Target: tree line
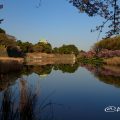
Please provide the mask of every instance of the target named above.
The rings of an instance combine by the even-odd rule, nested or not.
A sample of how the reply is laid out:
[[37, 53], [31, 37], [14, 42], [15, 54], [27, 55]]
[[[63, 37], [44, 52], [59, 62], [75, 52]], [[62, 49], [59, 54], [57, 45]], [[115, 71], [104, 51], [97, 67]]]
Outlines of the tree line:
[[20, 57], [18, 56], [23, 56], [27, 53], [40, 52], [48, 53], [61, 54], [73, 54], [77, 55], [79, 52], [78, 48], [74, 45], [63, 45], [60, 47], [55, 47], [54, 49], [50, 43], [46, 43], [39, 41], [38, 43], [34, 44], [27, 41], [28, 42], [24, 42], [20, 40], [15, 40], [17, 39], [13, 36], [9, 36], [11, 35], [6, 34], [5, 30], [4, 30], [0, 28], [0, 51], [3, 51], [3, 49], [6, 49], [8, 53], [9, 56]]
[[100, 52], [101, 51], [104, 49], [111, 50], [120, 50], [120, 36], [115, 36], [115, 37], [103, 39], [102, 40], [98, 42], [93, 45], [93, 50], [96, 51]]

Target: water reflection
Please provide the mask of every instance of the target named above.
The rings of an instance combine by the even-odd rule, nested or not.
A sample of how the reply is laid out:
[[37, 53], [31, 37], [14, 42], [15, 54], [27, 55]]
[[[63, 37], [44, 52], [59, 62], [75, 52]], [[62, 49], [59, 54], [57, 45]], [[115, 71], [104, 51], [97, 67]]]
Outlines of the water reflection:
[[109, 66], [105, 65], [101, 66], [85, 65], [81, 65], [83, 66], [88, 70], [94, 74], [94, 76], [98, 78], [98, 80], [99, 80], [107, 84], [110, 84], [115, 86], [116, 87], [120, 87], [120, 67], [118, 66]]
[[54, 70], [61, 70], [64, 74], [65, 72], [69, 73], [73, 73], [78, 69], [79, 65], [77, 63], [75, 64], [70, 64], [72, 65], [66, 64], [64, 64], [54, 65]]
[[[38, 89], [34, 89], [30, 88], [31, 85], [24, 79], [20, 79], [19, 82], [19, 91], [17, 88], [17, 93], [14, 88], [10, 87], [3, 92], [0, 97], [0, 102], [1, 100], [0, 107], [0, 120], [54, 120], [54, 116], [53, 112], [54, 112], [53, 106], [56, 106], [50, 101], [48, 101], [50, 96], [53, 94], [51, 94], [48, 98], [48, 96], [42, 101], [40, 101], [38, 102], [40, 94]], [[19, 93], [19, 96], [16, 95]]]
[[[7, 87], [15, 83], [15, 81], [23, 75], [27, 75], [27, 76], [33, 73], [37, 73], [36, 74], [41, 76], [45, 76], [49, 75], [52, 71], [53, 70], [59, 70], [63, 72], [64, 73], [74, 73], [79, 67], [79, 64], [58, 64], [54, 65], [44, 65], [38, 66], [40, 65], [35, 66], [31, 65], [28, 66], [26, 65], [19, 71], [12, 73], [14, 72], [8, 73], [1, 73], [0, 76], [0, 91], [7, 89]], [[101, 66], [85, 65], [80, 65], [80, 66], [84, 67], [92, 73], [95, 74], [93, 75], [99, 79], [97, 80], [99, 80], [105, 83], [113, 85], [117, 87], [120, 87], [120, 67], [118, 66], [106, 66], [108, 65]]]
[[16, 73], [7, 73], [5, 74], [1, 73], [0, 76], [0, 92], [6, 89], [10, 86], [14, 84], [17, 79], [21, 76], [21, 71], [17, 71]]
[[32, 65], [28, 66], [24, 66], [24, 68], [22, 72], [22, 74], [29, 75], [27, 74], [35, 73], [39, 75], [47, 75], [51, 73], [52, 69], [55, 70], [59, 70], [63, 72], [63, 73], [67, 72], [65, 73], [73, 73], [78, 69], [79, 65], [80, 64], [75, 63], [77, 64], [63, 64], [49, 65], [34, 66], [33, 65], [31, 66]]
[[[120, 67], [110, 66], [96, 66], [88, 65], [70, 64], [58, 64], [54, 65], [25, 65], [19, 72], [9, 73], [6, 74], [1, 72], [0, 77], [0, 120], [29, 120], [27, 119], [34, 120], [54, 120], [58, 118], [58, 120], [88, 120], [90, 119], [95, 120], [99, 120], [97, 116], [99, 115], [101, 118], [104, 117], [110, 118], [111, 116], [105, 113], [104, 109], [106, 106], [111, 104], [116, 105], [119, 101], [120, 98], [119, 93], [120, 89], [115, 89], [120, 86]], [[98, 79], [106, 84], [99, 84]], [[109, 87], [108, 83], [117, 87]], [[44, 80], [42, 76], [46, 76]]]
[[15, 81], [19, 78], [24, 75], [28, 75], [26, 76], [33, 74], [31, 73], [36, 73], [36, 74], [41, 76], [45, 76], [49, 75], [52, 71], [53, 70], [61, 70], [64, 74], [65, 72], [69, 73], [73, 73], [78, 69], [79, 65], [77, 64], [71, 65], [73, 64], [68, 65], [70, 64], [59, 64], [57, 65], [44, 65], [38, 66], [28, 65], [30, 66], [25, 65], [20, 71], [7, 73], [5, 74], [6, 73], [1, 73], [0, 76], [0, 91], [7, 89], [8, 86], [10, 86], [15, 83]]

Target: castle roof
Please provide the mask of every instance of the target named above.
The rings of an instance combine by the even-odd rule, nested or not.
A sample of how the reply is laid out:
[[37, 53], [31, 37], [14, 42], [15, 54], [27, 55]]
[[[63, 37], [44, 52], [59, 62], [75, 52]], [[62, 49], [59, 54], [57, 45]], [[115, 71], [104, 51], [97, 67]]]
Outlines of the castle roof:
[[41, 42], [47, 44], [48, 43], [47, 40], [42, 38], [40, 41]]

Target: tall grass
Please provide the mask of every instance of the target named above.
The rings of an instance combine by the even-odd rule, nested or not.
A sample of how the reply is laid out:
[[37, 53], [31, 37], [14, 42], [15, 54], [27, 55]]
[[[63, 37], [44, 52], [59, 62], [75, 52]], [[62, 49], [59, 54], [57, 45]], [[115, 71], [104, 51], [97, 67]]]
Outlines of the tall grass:
[[[38, 98], [38, 97], [37, 93], [33, 92], [30, 88], [27, 87], [26, 91], [25, 92], [25, 98], [22, 102], [21, 99], [16, 101], [16, 97], [14, 91], [9, 88], [4, 91], [2, 96], [2, 100], [0, 104], [0, 120], [54, 120], [54, 117], [53, 112], [54, 112], [53, 108], [54, 102], [53, 104], [50, 100], [50, 102], [47, 102], [49, 98], [52, 94], [51, 94], [44, 99], [44, 100], [40, 102], [42, 103], [37, 104]], [[44, 112], [48, 111], [47, 112], [47, 113]]]

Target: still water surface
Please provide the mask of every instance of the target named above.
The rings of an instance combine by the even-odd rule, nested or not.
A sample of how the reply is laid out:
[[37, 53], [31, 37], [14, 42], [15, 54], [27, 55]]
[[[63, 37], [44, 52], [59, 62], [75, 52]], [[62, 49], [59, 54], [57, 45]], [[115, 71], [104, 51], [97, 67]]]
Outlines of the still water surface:
[[[4, 111], [3, 98], [5, 99], [5, 95], [6, 91], [12, 95], [8, 99], [14, 103], [13, 112], [8, 114], [14, 114], [18, 108], [21, 112], [22, 111], [26, 103], [28, 97], [34, 96], [35, 99], [32, 99], [34, 104], [30, 105], [34, 108], [32, 108], [34, 116], [34, 119], [47, 120], [120, 120], [120, 111], [116, 112], [105, 112], [104, 109], [109, 106], [120, 107], [120, 67], [108, 66], [99, 67], [95, 67], [90, 65], [79, 65], [77, 64], [73, 65], [57, 65], [35, 66], [25, 66], [21, 71], [8, 74], [1, 74], [0, 81], [0, 101], [1, 111], [0, 116], [4, 117], [3, 112]], [[16, 117], [20, 117], [19, 115]]]

